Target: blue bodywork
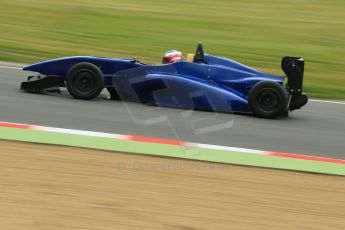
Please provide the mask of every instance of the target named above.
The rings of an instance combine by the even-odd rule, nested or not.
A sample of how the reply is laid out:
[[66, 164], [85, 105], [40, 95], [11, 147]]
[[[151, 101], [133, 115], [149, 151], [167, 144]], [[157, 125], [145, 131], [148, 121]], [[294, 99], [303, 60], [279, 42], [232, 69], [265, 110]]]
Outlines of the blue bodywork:
[[225, 112], [251, 112], [248, 103], [248, 93], [251, 87], [260, 81], [268, 80], [276, 82], [283, 86], [284, 77], [273, 76], [253, 69], [249, 67], [229, 59], [205, 54], [205, 63], [181, 61], [172, 64], [148, 65], [140, 62], [134, 59], [117, 59], [85, 56], [69, 57], [51, 60], [31, 65], [24, 68], [24, 70], [36, 72], [48, 76], [59, 76], [63, 82], [69, 71], [75, 65], [82, 62], [92, 63], [97, 66], [103, 74], [105, 88], [114, 88], [117, 92], [121, 99], [128, 101], [134, 101], [153, 105], [189, 109]]

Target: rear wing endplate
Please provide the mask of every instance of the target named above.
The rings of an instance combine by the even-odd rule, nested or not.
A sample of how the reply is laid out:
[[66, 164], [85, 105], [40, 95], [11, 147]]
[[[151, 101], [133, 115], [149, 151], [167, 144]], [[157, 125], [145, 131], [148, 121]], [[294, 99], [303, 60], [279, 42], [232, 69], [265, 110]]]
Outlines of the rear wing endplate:
[[303, 58], [295, 57], [284, 57], [281, 63], [281, 67], [288, 79], [288, 81], [287, 85], [290, 93], [293, 94], [297, 95], [302, 93], [303, 82], [304, 68], [304, 60]]

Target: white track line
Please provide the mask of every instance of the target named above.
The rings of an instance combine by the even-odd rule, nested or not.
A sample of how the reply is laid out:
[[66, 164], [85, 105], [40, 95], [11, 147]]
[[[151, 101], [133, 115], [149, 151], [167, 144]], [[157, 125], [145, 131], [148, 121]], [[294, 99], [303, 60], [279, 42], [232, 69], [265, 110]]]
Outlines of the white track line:
[[0, 68], [9, 69], [13, 69], [22, 70], [22, 68], [21, 67], [9, 66], [4, 66], [0, 65]]
[[345, 102], [339, 101], [335, 101], [323, 100], [311, 99], [308, 101], [317, 102], [323, 103], [338, 104], [345, 105]]

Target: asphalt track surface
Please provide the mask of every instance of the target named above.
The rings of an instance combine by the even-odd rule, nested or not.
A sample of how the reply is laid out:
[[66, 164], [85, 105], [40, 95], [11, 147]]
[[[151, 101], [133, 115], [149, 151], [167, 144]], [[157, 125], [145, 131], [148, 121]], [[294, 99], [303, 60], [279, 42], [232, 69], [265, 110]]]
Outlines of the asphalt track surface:
[[293, 112], [289, 117], [270, 120], [257, 118], [253, 116], [191, 111], [167, 108], [162, 108], [133, 103], [108, 100], [106, 92], [93, 101], [85, 101], [74, 99], [65, 90], [60, 94], [48, 94], [44, 95], [23, 93], [19, 90], [20, 82], [24, 80], [28, 73], [21, 70], [8, 68], [0, 68], [0, 121], [23, 123], [56, 127], [123, 134], [147, 136], [181, 140], [185, 141], [273, 151], [286, 152], [334, 158], [345, 159], [345, 103], [330, 103], [319, 101], [310, 101], [303, 109]]

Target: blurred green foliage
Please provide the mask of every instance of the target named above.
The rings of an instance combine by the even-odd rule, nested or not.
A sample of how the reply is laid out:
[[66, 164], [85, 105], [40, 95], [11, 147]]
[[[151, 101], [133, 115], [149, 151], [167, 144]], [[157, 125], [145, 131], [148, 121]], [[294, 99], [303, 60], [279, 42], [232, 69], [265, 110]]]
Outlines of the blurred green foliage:
[[305, 78], [305, 90], [314, 97], [345, 98], [345, 0], [339, 0], [176, 0], [172, 1], [160, 0], [17, 0], [0, 0], [0, 60], [30, 63], [63, 56], [82, 55], [91, 55], [113, 57], [136, 57], [145, 62], [158, 63], [166, 50], [179, 49], [185, 52], [194, 52], [198, 40], [203, 41], [206, 52], [228, 57], [263, 71], [278, 75], [283, 75], [280, 66], [281, 57], [288, 55], [304, 57], [306, 61]]

